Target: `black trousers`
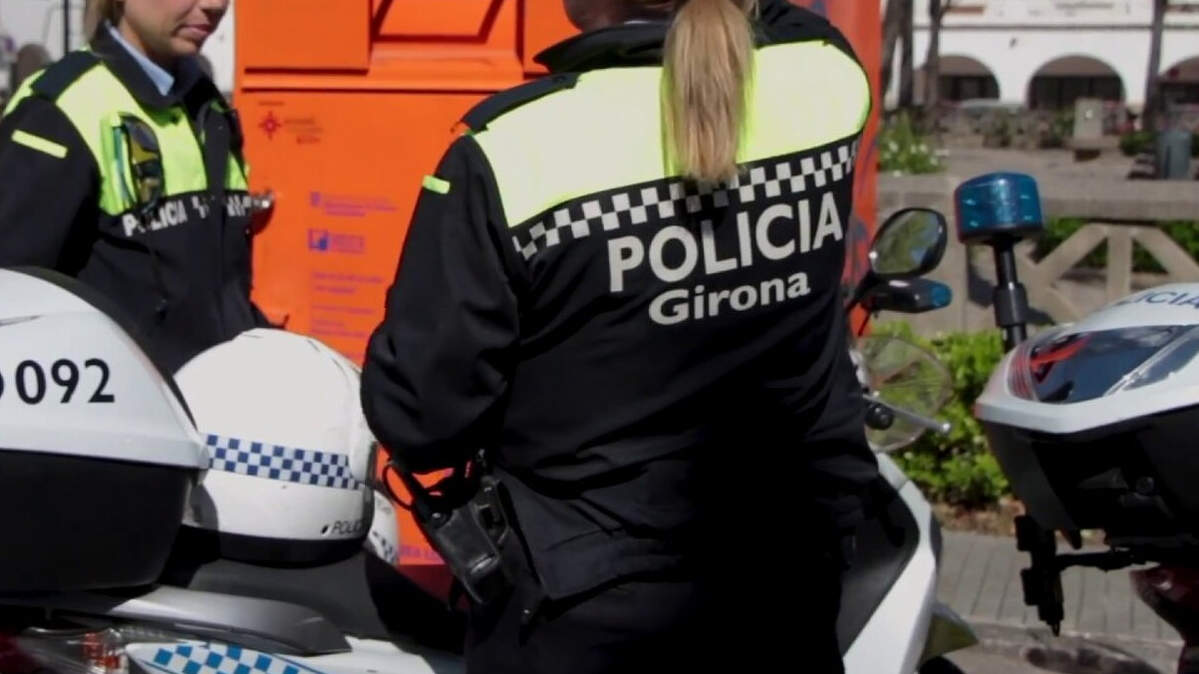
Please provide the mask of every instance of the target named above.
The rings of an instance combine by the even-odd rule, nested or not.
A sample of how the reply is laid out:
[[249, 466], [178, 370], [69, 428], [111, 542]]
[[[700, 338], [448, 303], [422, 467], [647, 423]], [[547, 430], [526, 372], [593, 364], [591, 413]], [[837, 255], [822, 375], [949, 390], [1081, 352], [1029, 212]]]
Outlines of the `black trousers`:
[[767, 569], [743, 570], [751, 575], [732, 575], [719, 585], [684, 577], [634, 578], [569, 600], [530, 602], [529, 587], [519, 588], [507, 601], [472, 614], [467, 644], [467, 674], [535, 674], [666, 673], [714, 670], [724, 672], [762, 670], [843, 673], [835, 626], [840, 596], [840, 566], [814, 563], [790, 585], [773, 586]]

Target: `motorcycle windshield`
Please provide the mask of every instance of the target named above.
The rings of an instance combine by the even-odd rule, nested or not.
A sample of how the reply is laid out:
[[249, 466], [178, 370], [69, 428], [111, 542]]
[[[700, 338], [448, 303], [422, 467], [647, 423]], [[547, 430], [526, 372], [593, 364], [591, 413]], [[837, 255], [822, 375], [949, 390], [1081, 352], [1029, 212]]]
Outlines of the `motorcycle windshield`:
[[1052, 336], [1036, 344], [1028, 351], [1025, 363], [1036, 398], [1041, 402], [1066, 404], [1096, 399], [1107, 394], [1144, 363], [1193, 326], [1148, 326]]

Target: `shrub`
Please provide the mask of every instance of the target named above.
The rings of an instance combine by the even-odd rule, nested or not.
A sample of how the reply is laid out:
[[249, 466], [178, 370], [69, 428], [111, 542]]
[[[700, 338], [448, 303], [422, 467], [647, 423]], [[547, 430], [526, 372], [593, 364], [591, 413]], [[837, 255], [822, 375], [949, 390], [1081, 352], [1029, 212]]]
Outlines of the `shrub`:
[[986, 116], [983, 128], [983, 141], [984, 147], [991, 147], [1006, 148], [1012, 146], [1013, 138], [1017, 131], [1017, 123], [1015, 114], [1005, 110], [996, 110]]
[[896, 322], [877, 326], [873, 333], [905, 338], [930, 350], [947, 366], [953, 379], [953, 395], [938, 416], [952, 423], [952, 431], [947, 435], [925, 433], [915, 443], [897, 451], [893, 457], [909, 477], [918, 484], [930, 499], [970, 507], [980, 507], [995, 504], [1000, 497], [1009, 494], [1009, 484], [990, 451], [980, 425], [973, 417], [972, 407], [1003, 355], [1002, 339], [998, 331], [975, 333], [952, 333], [928, 339], [916, 336], [905, 322]]
[[[1145, 131], [1133, 131], [1123, 135], [1120, 140], [1120, 149], [1125, 156], [1133, 156], [1143, 153], [1155, 154], [1155, 146], [1156, 134]], [[1192, 157], [1199, 157], [1199, 130], [1192, 134], [1192, 142], [1191, 151]]]
[[879, 141], [879, 170], [885, 172], [894, 172], [908, 174], [921, 174], [934, 173], [943, 170], [942, 162], [937, 157], [926, 136], [921, 132], [908, 113], [903, 112], [891, 119], [881, 131]]
[[1146, 152], [1152, 152], [1153, 148], [1154, 134], [1146, 131], [1133, 131], [1122, 135], [1120, 142], [1120, 148], [1122, 153], [1126, 156], [1134, 156]]
[[1041, 148], [1064, 148], [1068, 140], [1073, 134], [1075, 112], [1071, 109], [1056, 112], [1049, 121], [1040, 143]]

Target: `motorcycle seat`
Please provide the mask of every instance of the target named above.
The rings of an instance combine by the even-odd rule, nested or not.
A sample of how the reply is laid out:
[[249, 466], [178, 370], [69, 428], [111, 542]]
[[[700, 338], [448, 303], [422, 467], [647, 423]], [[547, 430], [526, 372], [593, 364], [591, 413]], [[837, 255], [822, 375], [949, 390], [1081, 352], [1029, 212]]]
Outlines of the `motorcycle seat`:
[[465, 632], [465, 618], [423, 590], [413, 581], [380, 559], [362, 550], [347, 558], [319, 565], [291, 568], [260, 565], [219, 558], [199, 560], [180, 555], [173, 557], [161, 579], [162, 584], [200, 591], [277, 600], [305, 606], [319, 612], [345, 633], [358, 638], [397, 641], [414, 641], [425, 646], [458, 652], [462, 649]]

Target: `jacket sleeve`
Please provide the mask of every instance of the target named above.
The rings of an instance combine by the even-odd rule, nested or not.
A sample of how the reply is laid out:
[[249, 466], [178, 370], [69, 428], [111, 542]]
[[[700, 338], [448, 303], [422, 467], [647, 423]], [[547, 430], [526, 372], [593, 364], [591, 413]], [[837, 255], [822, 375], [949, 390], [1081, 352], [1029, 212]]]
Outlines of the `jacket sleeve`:
[[797, 461], [791, 466], [799, 488], [786, 492], [802, 494], [815, 509], [813, 525], [827, 535], [837, 537], [857, 527], [871, 505], [880, 475], [878, 462], [865, 436], [865, 401], [849, 351], [844, 320], [839, 317], [828, 325], [832, 336], [819, 353], [787, 351], [783, 362], [778, 362], [763, 383], [779, 416], [772, 421], [779, 437], [796, 442], [787, 452], [787, 459]]
[[871, 505], [880, 475], [878, 461], [868, 443], [865, 432], [865, 401], [848, 349], [848, 344], [841, 340], [834, 340], [843, 347], [837, 351], [825, 385], [803, 439], [803, 451], [808, 459], [807, 470], [811, 493], [837, 531], [851, 531], [862, 521]]
[[82, 137], [63, 113], [49, 101], [32, 97], [24, 100], [0, 121], [0, 266], [16, 266], [27, 265], [61, 269], [70, 253], [71, 238], [89, 223], [94, 226], [98, 213], [98, 172], [93, 158]]
[[426, 178], [402, 252], [398, 271], [387, 295], [384, 319], [369, 339], [362, 377], [362, 405], [372, 432], [408, 470], [420, 473], [454, 466], [493, 441], [498, 430], [498, 412], [510, 379], [518, 333], [517, 300], [508, 276], [498, 234], [503, 222], [494, 180], [485, 157], [473, 138], [463, 137], [450, 148], [434, 176]]

